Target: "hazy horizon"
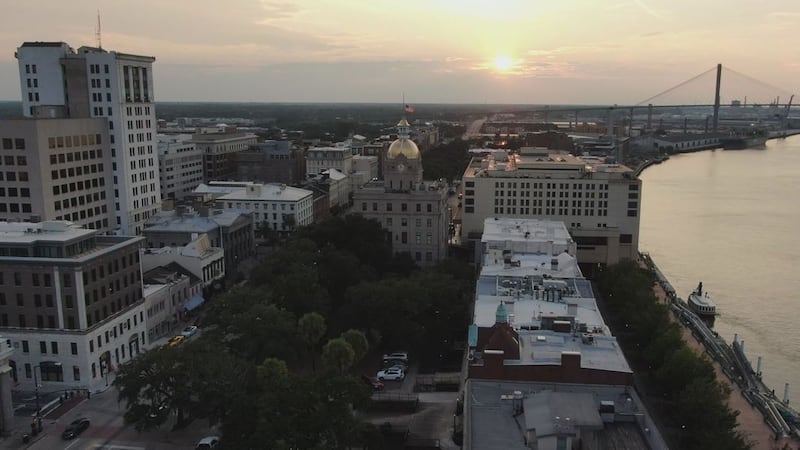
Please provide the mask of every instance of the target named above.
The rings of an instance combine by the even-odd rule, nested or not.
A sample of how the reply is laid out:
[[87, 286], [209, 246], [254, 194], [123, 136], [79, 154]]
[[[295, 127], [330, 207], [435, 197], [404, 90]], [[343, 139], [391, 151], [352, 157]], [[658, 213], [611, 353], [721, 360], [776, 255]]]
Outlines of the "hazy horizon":
[[[13, 52], [25, 41], [65, 41], [74, 48], [96, 44], [97, 9], [102, 17], [102, 47], [120, 52], [155, 56], [154, 70], [156, 99], [167, 102], [276, 103], [401, 103], [403, 93], [408, 104], [584, 105], [634, 104], [714, 67], [718, 62], [778, 88], [756, 93], [749, 87], [736, 90], [723, 80], [723, 103], [749, 94], [752, 101], [762, 103], [793, 91], [800, 72], [800, 56], [775, 42], [793, 42], [800, 13], [800, 2], [779, 0], [764, 4], [746, 1], [707, 0], [701, 6], [688, 0], [621, 0], [609, 3], [572, 0], [544, 3], [521, 0], [410, 0], [403, 4], [382, 1], [333, 0], [231, 0], [221, 9], [218, 2], [200, 0], [189, 3], [146, 0], [75, 0], [68, 2], [32, 0], [4, 5], [6, 21], [0, 35], [0, 100], [17, 101], [20, 95], [18, 67]], [[690, 103], [713, 103], [713, 76], [706, 76], [680, 94]]]

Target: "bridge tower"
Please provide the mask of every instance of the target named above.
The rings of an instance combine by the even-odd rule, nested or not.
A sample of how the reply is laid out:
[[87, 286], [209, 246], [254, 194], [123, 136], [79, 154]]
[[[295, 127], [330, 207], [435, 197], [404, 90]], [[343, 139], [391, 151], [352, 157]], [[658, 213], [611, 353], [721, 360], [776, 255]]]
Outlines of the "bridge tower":
[[717, 133], [718, 129], [718, 125], [720, 104], [720, 95], [722, 64], [717, 64], [716, 78], [715, 97], [713, 117], [713, 132]]

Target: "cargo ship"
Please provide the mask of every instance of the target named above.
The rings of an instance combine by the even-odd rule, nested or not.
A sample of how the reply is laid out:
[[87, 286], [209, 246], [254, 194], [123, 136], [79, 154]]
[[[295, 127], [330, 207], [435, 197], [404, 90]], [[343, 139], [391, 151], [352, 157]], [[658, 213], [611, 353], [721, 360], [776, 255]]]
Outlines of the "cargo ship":
[[724, 150], [730, 150], [753, 149], [764, 148], [768, 137], [765, 133], [756, 133], [749, 135], [743, 135], [729, 136], [720, 138], [720, 142]]

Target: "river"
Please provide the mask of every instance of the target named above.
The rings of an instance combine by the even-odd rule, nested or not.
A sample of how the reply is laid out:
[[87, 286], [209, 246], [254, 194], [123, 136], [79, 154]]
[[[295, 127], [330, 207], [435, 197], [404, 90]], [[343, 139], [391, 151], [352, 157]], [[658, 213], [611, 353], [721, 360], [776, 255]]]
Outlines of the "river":
[[639, 250], [649, 253], [681, 297], [685, 299], [701, 280], [720, 312], [714, 327], [729, 343], [736, 332], [744, 342], [745, 351], [755, 370], [757, 357], [762, 356], [763, 379], [782, 399], [784, 383], [790, 383], [790, 395], [795, 405], [800, 399], [800, 279], [795, 269], [800, 265], [800, 239], [796, 233], [800, 224], [800, 136], [768, 141], [766, 149], [732, 151], [714, 150], [674, 156], [664, 163], [647, 168], [640, 176], [643, 184]]

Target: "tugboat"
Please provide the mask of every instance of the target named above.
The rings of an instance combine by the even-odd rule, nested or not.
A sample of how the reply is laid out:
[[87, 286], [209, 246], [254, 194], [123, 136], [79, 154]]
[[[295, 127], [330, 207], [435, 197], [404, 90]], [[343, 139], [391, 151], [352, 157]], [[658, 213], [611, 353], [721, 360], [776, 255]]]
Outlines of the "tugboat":
[[703, 293], [703, 284], [701, 281], [698, 286], [688, 297], [688, 305], [693, 312], [711, 327], [713, 327], [716, 315], [716, 306], [709, 296], [707, 292]]

